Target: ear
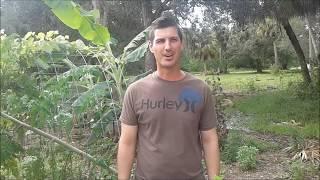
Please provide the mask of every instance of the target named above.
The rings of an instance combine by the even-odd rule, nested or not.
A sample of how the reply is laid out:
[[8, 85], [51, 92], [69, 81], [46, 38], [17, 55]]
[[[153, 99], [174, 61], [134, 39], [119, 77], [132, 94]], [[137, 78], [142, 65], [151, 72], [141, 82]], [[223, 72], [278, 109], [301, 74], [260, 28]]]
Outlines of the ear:
[[150, 45], [148, 45], [150, 52], [154, 53], [153, 48], [152, 42], [149, 40], [148, 43]]

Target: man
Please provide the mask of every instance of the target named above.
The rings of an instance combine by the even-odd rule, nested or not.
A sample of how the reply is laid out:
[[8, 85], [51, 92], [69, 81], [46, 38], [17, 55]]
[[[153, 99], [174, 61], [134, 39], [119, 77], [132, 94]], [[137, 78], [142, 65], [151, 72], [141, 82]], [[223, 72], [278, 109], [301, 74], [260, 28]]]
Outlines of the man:
[[118, 176], [119, 180], [129, 180], [133, 162], [136, 155], [136, 179], [153, 180], [160, 180], [169, 179], [171, 180], [204, 179], [201, 169], [202, 151], [204, 154], [209, 179], [213, 179], [217, 175], [219, 175], [219, 157], [218, 138], [216, 130], [216, 117], [213, 100], [211, 96], [209, 87], [202, 81], [196, 78], [190, 74], [182, 71], [180, 67], [181, 55], [183, 47], [182, 42], [182, 33], [180, 28], [174, 20], [168, 17], [160, 17], [152, 23], [149, 35], [149, 48], [155, 57], [156, 61], [157, 69], [154, 73], [149, 75], [130, 85], [125, 94], [122, 112], [120, 117], [121, 125], [121, 134], [119, 142], [118, 157], [117, 156]]

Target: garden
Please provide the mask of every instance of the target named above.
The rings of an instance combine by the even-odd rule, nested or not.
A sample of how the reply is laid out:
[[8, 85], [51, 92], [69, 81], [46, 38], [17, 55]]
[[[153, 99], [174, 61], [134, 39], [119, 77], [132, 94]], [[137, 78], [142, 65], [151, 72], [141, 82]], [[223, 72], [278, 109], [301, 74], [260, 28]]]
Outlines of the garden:
[[120, 133], [119, 117], [121, 112], [123, 96], [129, 84], [155, 71], [154, 59], [148, 50], [146, 38], [150, 23], [159, 16], [172, 15], [180, 22], [184, 33], [184, 49], [181, 65], [182, 69], [193, 74], [208, 84], [217, 100], [215, 107], [217, 111], [221, 159], [221, 175], [216, 179], [320, 179], [320, 52], [320, 2], [313, 0], [258, 1], [203, 1], [199, 0], [181, 1], [156, 1], [138, 0], [134, 1], [64, 0], [46, 0], [16, 1], [2, 0], [1, 5], [1, 131], [1, 160], [0, 179], [117, 179], [116, 161], [117, 145]]

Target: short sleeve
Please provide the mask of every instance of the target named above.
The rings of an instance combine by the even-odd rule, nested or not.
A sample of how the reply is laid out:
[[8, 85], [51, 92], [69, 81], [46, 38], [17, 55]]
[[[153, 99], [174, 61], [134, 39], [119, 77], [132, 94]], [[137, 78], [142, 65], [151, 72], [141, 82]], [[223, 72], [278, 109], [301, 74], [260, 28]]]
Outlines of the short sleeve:
[[199, 130], [202, 131], [208, 130], [216, 127], [217, 125], [217, 118], [215, 104], [215, 98], [211, 93], [210, 89], [206, 84], [204, 92], [204, 104], [203, 109], [201, 113], [200, 120]]
[[135, 104], [134, 98], [135, 98], [134, 94], [134, 90], [132, 86], [130, 85], [127, 89], [125, 94], [122, 106], [122, 109], [121, 114], [119, 120], [123, 123], [129, 125], [138, 125], [137, 117], [136, 116], [134, 104]]

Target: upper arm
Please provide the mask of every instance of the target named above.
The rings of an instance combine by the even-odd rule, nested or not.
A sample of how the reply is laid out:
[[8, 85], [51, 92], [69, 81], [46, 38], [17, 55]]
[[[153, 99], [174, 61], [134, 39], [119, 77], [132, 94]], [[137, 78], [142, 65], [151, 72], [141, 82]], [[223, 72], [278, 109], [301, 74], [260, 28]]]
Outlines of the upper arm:
[[129, 85], [129, 86], [125, 93], [123, 101], [121, 114], [119, 120], [123, 123], [134, 126], [138, 125], [138, 122], [136, 114], [135, 105], [135, 97], [136, 97], [134, 89], [132, 85]]
[[135, 145], [137, 140], [138, 126], [123, 124], [125, 123], [121, 123], [121, 133], [119, 142], [123, 144], [130, 145]]
[[200, 131], [202, 143], [204, 144], [212, 142], [218, 142], [218, 137], [216, 128], [213, 128], [208, 130], [202, 131]]

